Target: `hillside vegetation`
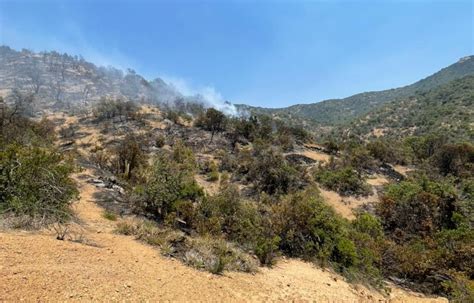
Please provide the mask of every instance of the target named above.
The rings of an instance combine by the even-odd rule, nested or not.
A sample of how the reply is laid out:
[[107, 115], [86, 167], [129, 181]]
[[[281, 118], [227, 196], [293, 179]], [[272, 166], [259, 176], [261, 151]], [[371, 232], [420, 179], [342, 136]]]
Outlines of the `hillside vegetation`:
[[474, 74], [474, 56], [468, 56], [428, 77], [410, 85], [394, 89], [372, 92], [365, 92], [341, 99], [334, 99], [308, 104], [299, 104], [284, 108], [270, 109], [240, 105], [237, 107], [257, 113], [262, 113], [274, 116], [290, 122], [303, 119], [303, 123], [314, 126], [329, 126], [338, 125], [351, 122], [355, 119], [364, 115], [387, 102], [399, 100], [413, 95], [418, 92], [426, 92], [438, 86], [463, 77]]
[[[347, 126], [342, 127], [345, 136], [359, 136], [364, 138], [383, 136], [387, 138], [400, 138], [413, 135], [418, 136], [433, 133], [445, 134], [452, 141], [467, 140], [474, 141], [474, 76], [467, 76], [423, 93], [417, 93], [407, 98], [391, 102], [371, 112]], [[337, 136], [342, 134], [335, 132], [330, 136]]]

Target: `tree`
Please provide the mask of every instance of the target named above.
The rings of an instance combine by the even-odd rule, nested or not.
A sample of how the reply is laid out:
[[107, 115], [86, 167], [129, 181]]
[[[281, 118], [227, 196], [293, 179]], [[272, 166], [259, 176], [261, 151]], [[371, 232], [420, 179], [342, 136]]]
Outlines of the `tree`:
[[213, 108], [208, 108], [205, 114], [198, 118], [196, 122], [196, 126], [200, 127], [206, 130], [211, 131], [211, 138], [210, 142], [212, 142], [215, 133], [221, 131], [225, 130], [227, 119], [225, 115], [221, 112]]
[[145, 157], [143, 151], [142, 151], [137, 137], [129, 134], [124, 139], [118, 147], [116, 151], [117, 157], [117, 172], [123, 174], [124, 177], [130, 179], [134, 170], [136, 169], [145, 162]]
[[42, 77], [41, 70], [39, 66], [39, 59], [35, 58], [32, 58], [32, 63], [27, 66], [25, 71], [25, 75], [29, 78], [29, 85], [33, 94], [36, 95], [39, 93], [40, 89], [43, 85], [44, 84], [44, 80]]

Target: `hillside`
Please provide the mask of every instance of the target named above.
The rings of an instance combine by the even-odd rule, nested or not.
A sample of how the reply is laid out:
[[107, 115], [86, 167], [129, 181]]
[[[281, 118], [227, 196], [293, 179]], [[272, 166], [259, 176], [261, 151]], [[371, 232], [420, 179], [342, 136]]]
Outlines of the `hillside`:
[[345, 136], [354, 135], [366, 138], [382, 136], [396, 138], [415, 135], [419, 136], [431, 133], [443, 133], [449, 136], [453, 141], [460, 140], [474, 140], [474, 76], [467, 76], [423, 93], [419, 92], [412, 96], [388, 103], [369, 113], [346, 126], [341, 127], [338, 132], [332, 134], [338, 136], [344, 134]]
[[284, 108], [271, 109], [244, 105], [237, 105], [238, 108], [260, 113], [269, 114], [290, 121], [303, 119], [305, 123], [318, 126], [325, 126], [338, 125], [349, 122], [367, 113], [376, 107], [388, 102], [405, 98], [419, 92], [425, 92], [440, 85], [445, 84], [451, 81], [465, 76], [474, 74], [474, 56], [468, 56], [461, 59], [457, 62], [443, 69], [428, 77], [410, 85], [398, 88], [380, 91], [360, 93], [343, 99], [332, 99], [310, 104], [299, 104]]
[[[201, 96], [184, 96], [173, 86], [158, 78], [149, 81], [129, 68], [125, 73], [121, 70], [110, 66], [106, 67], [98, 66], [85, 60], [81, 57], [58, 53], [54, 51], [48, 52], [35, 53], [28, 50], [17, 51], [5, 46], [0, 46], [0, 95], [6, 97], [15, 90], [28, 94], [32, 94], [37, 101], [58, 107], [80, 106], [89, 104], [105, 96], [118, 97], [155, 104], [175, 102], [177, 100], [191, 99], [196, 102], [204, 101]], [[41, 104], [36, 103], [37, 107], [41, 108]]]
[[[0, 301], [37, 300], [157, 301], [254, 301], [445, 302], [444, 296], [457, 303], [474, 301], [473, 260], [474, 219], [472, 215], [474, 148], [470, 142], [472, 122], [473, 75], [438, 86], [443, 76], [425, 83], [427, 91], [385, 102], [382, 110], [373, 112], [325, 142], [316, 142], [317, 133], [275, 117], [263, 115], [230, 115], [198, 102], [200, 96], [183, 97], [165, 83], [163, 94], [133, 72], [113, 78], [110, 74], [91, 80], [87, 74], [97, 75], [101, 69], [91, 65], [87, 73], [84, 60], [54, 53], [36, 54], [26, 51], [20, 53], [4, 48], [4, 52], [11, 55], [2, 71], [2, 86], [7, 102], [0, 98], [0, 242]], [[354, 130], [362, 137], [385, 135], [418, 136], [400, 140], [352, 140]], [[444, 129], [447, 135], [469, 142], [450, 142], [440, 137], [420, 135]], [[76, 89], [92, 85], [94, 94], [80, 99]]]
[[[0, 228], [0, 301], [104, 301], [117, 302], [125, 300], [130, 302], [165, 300], [183, 302], [196, 301], [219, 302], [240, 302], [244, 301], [271, 302], [303, 301], [332, 302], [412, 302], [429, 303], [448, 302], [445, 298], [425, 295], [408, 290], [389, 282], [385, 285], [390, 293], [359, 284], [350, 283], [347, 278], [331, 269], [293, 258], [280, 258], [270, 267], [261, 267], [253, 274], [228, 270], [218, 275], [195, 269], [187, 263], [178, 261], [165, 245], [118, 233], [118, 226], [141, 218], [122, 210], [129, 206], [122, 201], [127, 198], [119, 188], [125, 184], [125, 180], [118, 178], [118, 184], [106, 184], [108, 174], [98, 155], [105, 152], [112, 153], [126, 137], [125, 133], [144, 133], [148, 139], [142, 142], [142, 149], [154, 153], [158, 152], [157, 148], [149, 145], [156, 140], [147, 137], [166, 136], [166, 144], [161, 148], [167, 151], [178, 137], [186, 140], [195, 151], [201, 167], [217, 146], [224, 148], [227, 142], [221, 134], [216, 135], [215, 144], [208, 144], [210, 134], [188, 126], [179, 125], [163, 119], [163, 113], [153, 107], [141, 107], [141, 121], [113, 122], [98, 122], [92, 115], [76, 116], [60, 112], [46, 113], [59, 137], [57, 144], [62, 151], [74, 156], [82, 169], [72, 175], [81, 196], [71, 204], [75, 219], [62, 226], [66, 237], [59, 242], [57, 238], [61, 225], [32, 231], [21, 231], [17, 229]], [[327, 154], [310, 150], [308, 147], [299, 147], [294, 151], [323, 162], [329, 159]], [[205, 174], [198, 173], [206, 182], [202, 185], [208, 194], [215, 183], [207, 179]], [[333, 206], [350, 214], [352, 209], [337, 201], [333, 201]], [[8, 224], [9, 219], [0, 218], [0, 227]], [[323, 194], [340, 197], [333, 192], [323, 190]], [[190, 251], [187, 257], [192, 258], [194, 254], [203, 252]]]

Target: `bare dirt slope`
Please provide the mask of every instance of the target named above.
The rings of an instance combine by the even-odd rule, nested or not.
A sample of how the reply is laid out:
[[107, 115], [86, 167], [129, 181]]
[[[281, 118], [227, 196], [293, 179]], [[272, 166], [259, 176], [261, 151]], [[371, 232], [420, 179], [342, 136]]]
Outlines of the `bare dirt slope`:
[[263, 268], [255, 275], [239, 273], [225, 273], [222, 277], [192, 269], [175, 260], [162, 257], [157, 250], [130, 237], [114, 234], [115, 223], [102, 217], [102, 209], [94, 201], [94, 194], [101, 190], [86, 182], [92, 172], [86, 170], [76, 177], [81, 189], [81, 198], [75, 205], [75, 210], [80, 221], [80, 228], [75, 228], [81, 236], [78, 242], [57, 240], [51, 231], [34, 232], [8, 231], [0, 232], [0, 302], [37, 301], [46, 302], [57, 301], [194, 301], [235, 302], [251, 301], [342, 302], [444, 302], [444, 299], [434, 299], [426, 298], [395, 288], [391, 296], [385, 297], [374, 291], [370, 291], [363, 287], [353, 287], [337, 275], [297, 260], [282, 260], [272, 269]]

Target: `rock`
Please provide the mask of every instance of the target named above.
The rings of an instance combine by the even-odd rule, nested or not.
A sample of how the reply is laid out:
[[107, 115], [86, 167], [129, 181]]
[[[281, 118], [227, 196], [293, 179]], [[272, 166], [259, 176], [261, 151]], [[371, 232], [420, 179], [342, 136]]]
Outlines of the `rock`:
[[113, 186], [112, 184], [112, 189], [116, 190], [119, 194], [123, 195], [125, 194], [125, 190], [120, 186], [114, 184]]

